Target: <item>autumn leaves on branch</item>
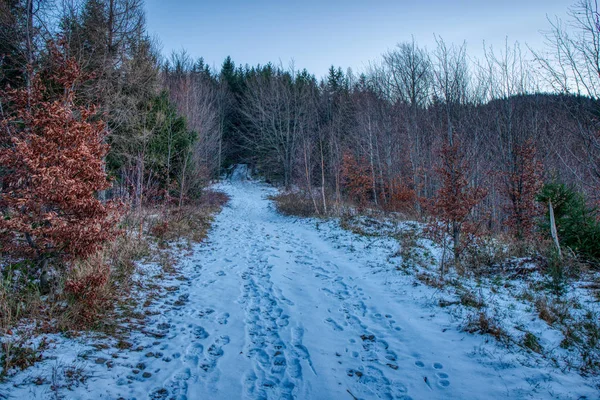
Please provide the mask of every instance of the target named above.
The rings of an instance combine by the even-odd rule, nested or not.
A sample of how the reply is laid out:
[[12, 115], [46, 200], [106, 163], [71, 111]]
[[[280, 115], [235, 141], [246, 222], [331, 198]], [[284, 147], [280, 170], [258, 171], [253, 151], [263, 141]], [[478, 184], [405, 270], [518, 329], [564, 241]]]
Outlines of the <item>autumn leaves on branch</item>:
[[2, 143], [0, 150], [0, 164], [4, 170], [2, 186], [0, 237], [3, 252], [16, 256], [23, 256], [35, 259], [39, 267], [50, 259], [69, 260], [88, 257], [99, 250], [104, 242], [113, 239], [118, 232], [117, 223], [120, 217], [120, 203], [112, 201], [102, 203], [96, 195], [111, 186], [105, 171], [105, 157], [109, 149], [104, 139], [108, 130], [93, 105], [78, 105], [74, 89], [86, 79], [76, 61], [66, 55], [64, 44], [50, 44], [50, 61], [45, 69], [35, 74], [29, 85], [18, 89], [6, 89], [1, 93], [4, 107], [1, 125]]

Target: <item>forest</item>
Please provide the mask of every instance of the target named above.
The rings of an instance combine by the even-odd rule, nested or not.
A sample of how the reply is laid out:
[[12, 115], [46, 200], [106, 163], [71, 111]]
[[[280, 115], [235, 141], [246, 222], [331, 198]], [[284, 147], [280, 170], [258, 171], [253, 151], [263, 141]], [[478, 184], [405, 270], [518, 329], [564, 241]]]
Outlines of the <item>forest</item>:
[[[482, 59], [471, 58], [466, 43], [449, 43], [437, 35], [435, 48], [428, 49], [413, 40], [398, 43], [360, 72], [333, 64], [324, 78], [279, 62], [253, 66], [227, 56], [218, 69], [182, 50], [165, 56], [146, 28], [143, 0], [5, 0], [0, 3], [0, 248], [0, 330], [8, 333], [33, 314], [48, 331], [106, 326], [106, 313], [113, 313], [121, 290], [131, 291], [134, 261], [157, 249], [163, 266], [174, 263], [167, 253], [159, 253], [169, 240], [203, 240], [215, 215], [228, 199], [210, 185], [229, 175], [237, 165], [247, 164], [255, 176], [281, 190], [274, 199], [280, 213], [305, 217], [344, 218], [355, 215], [385, 215], [423, 223], [426, 236], [444, 248], [439, 278], [450, 271], [472, 275], [512, 257], [527, 257], [545, 266], [555, 282], [581, 268], [597, 271], [600, 264], [600, 28], [597, 4], [591, 0], [579, 0], [570, 10], [568, 23], [549, 19], [545, 48], [535, 49], [507, 39], [503, 48], [486, 47]], [[18, 343], [3, 341], [3, 372], [19, 363], [28, 365], [34, 361], [15, 353]]]

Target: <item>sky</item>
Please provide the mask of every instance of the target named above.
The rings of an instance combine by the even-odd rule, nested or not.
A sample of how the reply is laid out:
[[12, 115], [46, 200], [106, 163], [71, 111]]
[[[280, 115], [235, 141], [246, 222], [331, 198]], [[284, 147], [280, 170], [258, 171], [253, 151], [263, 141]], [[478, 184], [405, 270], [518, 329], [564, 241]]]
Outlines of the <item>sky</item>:
[[184, 49], [194, 58], [203, 57], [208, 64], [218, 70], [226, 57], [230, 55], [236, 64], [256, 65], [271, 62], [288, 67], [292, 61], [297, 70], [305, 69], [319, 77], [325, 76], [330, 65], [345, 69], [349, 67], [356, 73], [364, 71], [370, 63], [379, 61], [383, 53], [400, 43], [415, 40], [421, 46], [431, 50], [435, 48], [435, 35], [442, 37], [446, 43], [462, 44], [466, 40], [469, 57], [480, 58], [483, 54], [483, 42], [499, 50], [503, 48], [508, 38], [509, 43], [519, 42], [522, 48], [528, 45], [535, 49], [543, 48], [543, 32], [550, 27], [548, 18], [565, 17], [568, 10], [577, 0], [441, 0], [419, 1], [395, 0], [307, 0], [303, 1], [285, 0], [212, 0], [145, 0], [149, 34], [158, 39], [164, 55]]

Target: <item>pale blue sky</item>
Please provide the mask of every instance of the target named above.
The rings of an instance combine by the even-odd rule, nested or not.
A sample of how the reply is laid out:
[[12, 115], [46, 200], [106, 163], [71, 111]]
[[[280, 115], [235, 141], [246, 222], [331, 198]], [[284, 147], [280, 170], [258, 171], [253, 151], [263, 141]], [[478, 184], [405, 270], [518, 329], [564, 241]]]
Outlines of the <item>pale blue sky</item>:
[[229, 54], [236, 63], [255, 65], [282, 61], [286, 67], [292, 58], [297, 69], [305, 68], [319, 77], [324, 75], [330, 65], [350, 67], [356, 72], [363, 71], [370, 61], [379, 60], [382, 53], [403, 41], [410, 41], [413, 34], [419, 44], [432, 50], [435, 46], [434, 33], [440, 35], [447, 43], [467, 41], [469, 55], [479, 57], [482, 53], [482, 41], [500, 48], [508, 37], [510, 43], [518, 40], [525, 48], [525, 42], [538, 49], [544, 42], [539, 30], [548, 29], [547, 17], [565, 16], [568, 9], [577, 0], [506, 0], [502, 1], [450, 0], [413, 1], [399, 0], [344, 1], [310, 0], [303, 1], [247, 0], [211, 1], [195, 0], [146, 0], [147, 21], [150, 34], [160, 39], [165, 56], [184, 47], [194, 58], [203, 56], [209, 65], [219, 68], [224, 58]]

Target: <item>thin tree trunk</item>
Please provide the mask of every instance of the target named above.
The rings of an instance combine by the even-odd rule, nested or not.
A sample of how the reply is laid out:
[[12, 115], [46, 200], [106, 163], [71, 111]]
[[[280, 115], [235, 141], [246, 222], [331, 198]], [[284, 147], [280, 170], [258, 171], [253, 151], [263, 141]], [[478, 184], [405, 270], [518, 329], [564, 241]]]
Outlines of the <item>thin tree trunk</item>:
[[326, 216], [327, 212], [327, 206], [325, 188], [325, 167], [323, 149], [322, 141], [320, 141], [319, 146], [320, 146], [321, 164], [321, 190], [323, 205], [324, 213]]
[[304, 152], [305, 170], [306, 181], [307, 185], [307, 189], [312, 201], [316, 214], [318, 215], [320, 214], [316, 200], [314, 197], [312, 189], [310, 172], [309, 167], [309, 160], [308, 158], [306, 142], [305, 141], [303, 148]]

